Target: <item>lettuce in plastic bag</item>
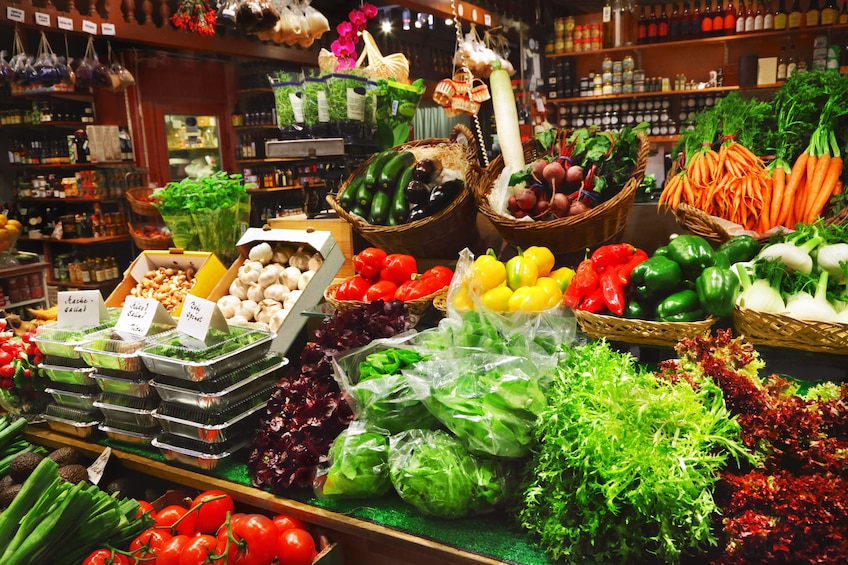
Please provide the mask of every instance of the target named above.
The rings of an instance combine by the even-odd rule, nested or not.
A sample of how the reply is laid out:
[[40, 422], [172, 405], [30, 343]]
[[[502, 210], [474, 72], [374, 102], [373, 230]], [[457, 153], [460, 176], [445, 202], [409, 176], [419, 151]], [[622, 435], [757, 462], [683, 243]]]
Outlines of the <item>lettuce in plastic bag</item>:
[[391, 487], [388, 464], [388, 436], [384, 431], [373, 428], [363, 421], [354, 421], [347, 430], [342, 431], [331, 446], [328, 455], [329, 467], [317, 474], [314, 486], [318, 494], [332, 498], [363, 498], [378, 497], [387, 493]]

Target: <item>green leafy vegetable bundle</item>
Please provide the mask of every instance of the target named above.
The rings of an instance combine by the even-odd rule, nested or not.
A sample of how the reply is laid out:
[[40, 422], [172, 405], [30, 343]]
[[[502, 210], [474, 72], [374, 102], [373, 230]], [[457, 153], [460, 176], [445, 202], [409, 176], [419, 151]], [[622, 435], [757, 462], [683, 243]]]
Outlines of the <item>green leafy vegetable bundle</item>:
[[640, 560], [649, 552], [664, 562], [677, 563], [686, 553], [702, 551], [716, 542], [709, 517], [718, 510], [712, 492], [728, 457], [745, 454], [739, 439], [739, 426], [726, 409], [720, 389], [706, 379], [694, 388], [687, 382], [670, 383], [636, 367], [632, 357], [612, 351], [605, 342], [595, 342], [575, 349], [557, 372], [548, 395], [548, 408], [541, 412], [536, 435], [540, 445], [528, 469], [533, 478], [525, 491], [520, 517], [523, 526], [540, 537], [545, 548], [554, 558], [580, 562], [586, 561], [626, 563]]
[[375, 113], [377, 128], [376, 138], [378, 149], [383, 150], [406, 142], [409, 137], [409, 125], [412, 121], [419, 103], [425, 91], [424, 79], [417, 79], [411, 84], [400, 83], [391, 78], [377, 80]]
[[389, 470], [392, 484], [402, 499], [424, 513], [435, 517], [452, 519], [462, 517], [471, 513], [479, 514], [491, 511], [495, 506], [505, 501], [508, 493], [507, 474], [502, 464], [491, 460], [477, 458], [470, 454], [455, 438], [443, 431], [413, 429], [390, 437]]
[[277, 115], [277, 122], [281, 130], [290, 131], [304, 122], [302, 99], [302, 90], [303, 84], [299, 75], [281, 72], [269, 77], [274, 96]]
[[317, 475], [316, 487], [323, 496], [334, 498], [369, 498], [382, 496], [391, 489], [388, 464], [389, 435], [361, 421], [355, 421], [335, 439], [328, 454], [330, 464], [326, 471]]

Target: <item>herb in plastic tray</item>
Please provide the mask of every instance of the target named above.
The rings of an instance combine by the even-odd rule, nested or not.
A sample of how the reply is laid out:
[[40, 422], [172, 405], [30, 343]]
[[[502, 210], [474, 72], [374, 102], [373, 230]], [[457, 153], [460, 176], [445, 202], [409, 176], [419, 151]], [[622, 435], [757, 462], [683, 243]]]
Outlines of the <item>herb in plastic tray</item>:
[[231, 420], [249, 411], [268, 400], [269, 385], [268, 389], [264, 389], [250, 396], [219, 411], [210, 411], [181, 404], [162, 402], [157, 411], [158, 415], [179, 419], [206, 426], [215, 426], [227, 424]]
[[[367, 85], [366, 78], [350, 74], [330, 74], [326, 79], [330, 121], [336, 123], [349, 121], [362, 122], [365, 117], [365, 89]], [[361, 92], [356, 90], [361, 88]]]
[[192, 347], [188, 342], [189, 338], [182, 334], [177, 334], [166, 337], [142, 349], [146, 353], [191, 362], [206, 362], [247, 346], [267, 336], [269, 334], [255, 330], [233, 326], [228, 334], [214, 330], [210, 331], [210, 336], [205, 347]]
[[308, 77], [304, 80], [303, 87], [303, 103], [304, 125], [311, 126], [321, 122], [329, 121], [329, 116], [322, 116], [321, 106], [326, 107], [327, 100], [326, 98], [327, 88], [326, 81], [322, 78], [312, 77]]
[[219, 392], [258, 373], [281, 363], [283, 358], [272, 354], [233, 371], [218, 375], [213, 378], [200, 381], [194, 381], [162, 375], [156, 375], [155, 379], [156, 383], [195, 392], [212, 394]]
[[95, 335], [91, 336], [92, 340], [84, 346], [89, 349], [113, 353], [124, 354], [134, 352], [138, 350], [151, 338], [155, 335], [173, 329], [172, 325], [153, 324], [150, 332], [147, 337], [124, 333], [113, 330], [102, 330]]
[[275, 100], [277, 114], [278, 126], [282, 129], [289, 129], [303, 121], [302, 112], [296, 113], [292, 105], [291, 95], [297, 96], [302, 87], [302, 83], [292, 75], [285, 73], [277, 73], [274, 77], [269, 77]]
[[118, 319], [111, 319], [101, 324], [94, 326], [79, 328], [64, 328], [53, 325], [40, 326], [36, 332], [36, 340], [72, 342], [80, 341], [91, 334], [113, 327]]
[[200, 440], [177, 435], [165, 432], [161, 432], [157, 438], [158, 442], [179, 449], [193, 451], [206, 456], [214, 456], [244, 448], [249, 443], [249, 439], [239, 437], [218, 443], [211, 443]]
[[104, 404], [138, 410], [152, 410], [156, 408], [159, 402], [158, 397], [154, 396], [143, 398], [114, 393], [110, 393], [102, 392], [100, 398], [100, 402]]

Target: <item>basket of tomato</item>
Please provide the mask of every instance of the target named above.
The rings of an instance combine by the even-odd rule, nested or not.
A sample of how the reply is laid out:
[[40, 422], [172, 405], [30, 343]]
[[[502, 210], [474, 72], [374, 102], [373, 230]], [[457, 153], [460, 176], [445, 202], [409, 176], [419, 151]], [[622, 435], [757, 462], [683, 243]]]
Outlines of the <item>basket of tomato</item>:
[[406, 254], [389, 254], [380, 248], [368, 247], [353, 257], [353, 264], [356, 274], [340, 282], [331, 284], [324, 293], [325, 300], [337, 310], [342, 311], [354, 309], [375, 300], [399, 300], [405, 303], [409, 312], [418, 316], [423, 315], [432, 305], [436, 297], [447, 292], [447, 288], [453, 276], [453, 272], [449, 267], [437, 265], [419, 274], [417, 261], [414, 256]]

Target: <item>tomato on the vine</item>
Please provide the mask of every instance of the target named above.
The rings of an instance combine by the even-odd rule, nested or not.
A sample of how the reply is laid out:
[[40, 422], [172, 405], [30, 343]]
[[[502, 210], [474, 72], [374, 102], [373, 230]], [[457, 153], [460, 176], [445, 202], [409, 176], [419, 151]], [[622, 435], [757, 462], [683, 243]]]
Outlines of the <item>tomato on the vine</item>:
[[173, 534], [179, 534], [192, 536], [195, 532], [196, 513], [188, 513], [187, 509], [178, 505], [169, 505], [157, 512], [155, 518], [155, 528], [164, 529]]
[[153, 560], [164, 543], [171, 539], [172, 535], [165, 530], [152, 527], [140, 533], [130, 544], [129, 551], [140, 563], [148, 563]]
[[160, 548], [157, 556], [156, 565], [179, 565], [181, 552], [191, 539], [189, 536], [181, 535], [176, 535], [164, 543]]
[[131, 565], [130, 559], [124, 554], [115, 552], [114, 550], [106, 548], [101, 548], [95, 550], [84, 559], [81, 565]]
[[306, 530], [307, 528], [306, 524], [302, 521], [292, 516], [285, 514], [278, 514], [272, 518], [280, 534], [286, 533], [285, 532], [290, 529], [295, 528]]
[[280, 565], [311, 565], [317, 553], [315, 542], [310, 533], [302, 529], [294, 528], [283, 533], [279, 536], [277, 554]]
[[138, 500], [139, 510], [135, 518], [141, 517], [144, 513], [148, 513], [152, 517], [155, 519], [155, 513], [153, 507], [151, 503], [143, 500]]
[[217, 539], [213, 536], [204, 534], [199, 534], [190, 538], [180, 553], [179, 565], [202, 565], [212, 563], [222, 563], [223, 561], [209, 559], [216, 554]]
[[228, 512], [232, 514], [234, 510], [234, 505], [232, 497], [221, 490], [208, 490], [195, 497], [191, 504], [191, 508], [194, 508], [201, 504], [194, 513], [196, 518], [195, 530], [200, 533], [209, 534], [215, 534], [220, 526], [224, 523]]
[[231, 532], [229, 556], [233, 556], [233, 546], [235, 546], [235, 554], [236, 562], [240, 565], [267, 565], [272, 562], [277, 552], [278, 531], [272, 520], [266, 516], [259, 514], [251, 514], [235, 520], [231, 519], [229, 533], [225, 526], [220, 529], [217, 536], [219, 553], [223, 552], [228, 540], [228, 536]]

